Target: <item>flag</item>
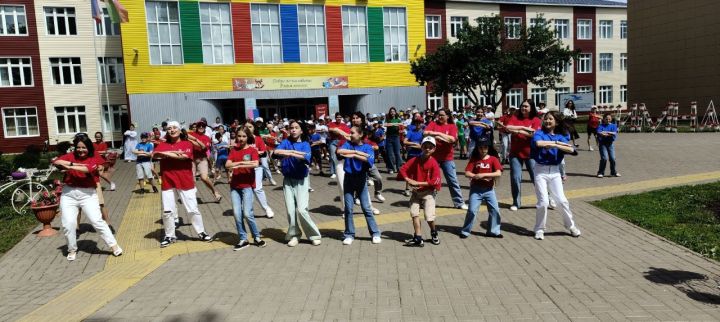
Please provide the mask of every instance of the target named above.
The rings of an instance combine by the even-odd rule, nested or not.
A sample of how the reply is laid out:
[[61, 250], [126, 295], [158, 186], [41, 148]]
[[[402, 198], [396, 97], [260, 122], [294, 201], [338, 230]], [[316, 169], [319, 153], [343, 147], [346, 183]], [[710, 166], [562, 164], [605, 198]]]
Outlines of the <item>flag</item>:
[[129, 22], [128, 11], [120, 4], [119, 0], [106, 0], [108, 11], [111, 19], [113, 23], [125, 23]]
[[102, 22], [103, 15], [97, 0], [91, 0], [91, 9], [93, 19], [98, 23]]

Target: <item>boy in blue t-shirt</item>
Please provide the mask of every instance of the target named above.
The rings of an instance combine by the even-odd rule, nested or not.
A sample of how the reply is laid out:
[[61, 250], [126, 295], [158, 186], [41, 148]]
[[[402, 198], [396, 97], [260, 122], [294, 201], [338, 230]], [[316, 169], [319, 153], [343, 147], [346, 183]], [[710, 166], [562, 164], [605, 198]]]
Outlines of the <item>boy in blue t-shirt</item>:
[[141, 134], [141, 142], [137, 144], [133, 152], [137, 155], [136, 164], [136, 171], [138, 182], [140, 188], [139, 193], [145, 193], [144, 184], [146, 179], [148, 180], [152, 188], [153, 193], [158, 193], [158, 190], [154, 183], [152, 168], [151, 155], [155, 145], [149, 141], [149, 134], [145, 132]]

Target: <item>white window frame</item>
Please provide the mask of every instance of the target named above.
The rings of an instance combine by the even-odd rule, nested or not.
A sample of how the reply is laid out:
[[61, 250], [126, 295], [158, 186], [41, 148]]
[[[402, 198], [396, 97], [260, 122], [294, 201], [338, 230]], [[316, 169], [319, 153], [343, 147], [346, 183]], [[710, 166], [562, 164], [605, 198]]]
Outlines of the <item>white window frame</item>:
[[531, 91], [531, 99], [537, 104], [541, 102], [545, 103], [547, 106], [547, 89], [543, 88], [532, 88]]
[[556, 19], [554, 20], [555, 30], [555, 38], [560, 39], [568, 39], [569, 37], [570, 25], [570, 20], [568, 19]]
[[612, 53], [599, 53], [599, 59], [598, 57], [599, 64], [598, 71], [603, 72], [612, 72], [613, 70], [613, 58], [614, 58]]
[[[301, 63], [318, 64], [324, 64], [328, 62], [327, 53], [327, 41], [325, 15], [324, 5], [298, 5], [298, 30], [300, 54], [300, 59]], [[313, 20], [310, 22], [308, 13], [312, 13]], [[318, 8], [321, 13], [318, 15]]]
[[[125, 83], [124, 66], [124, 62], [122, 57], [97, 57], [98, 69], [98, 73], [99, 77], [98, 80], [100, 84], [120, 84]], [[114, 82], [110, 74], [111, 70], [115, 70], [115, 79]]]
[[[283, 53], [281, 37], [280, 11], [278, 4], [251, 3], [251, 23], [253, 47], [253, 60], [255, 64], [281, 64], [283, 61]], [[262, 32], [263, 28], [270, 28], [267, 34], [270, 39], [265, 39]], [[267, 14], [268, 21], [262, 21], [263, 8]], [[267, 53], [270, 59], [266, 58]], [[256, 16], [257, 20], [252, 19]], [[274, 22], [272, 17], [276, 18]], [[256, 14], [252, 13], [257, 10]]]
[[[122, 132], [122, 119], [123, 115], [127, 115], [127, 106], [122, 104], [113, 104], [107, 105], [103, 104], [102, 107], [102, 124], [104, 132]], [[115, 124], [116, 117], [120, 124]]]
[[427, 97], [427, 108], [432, 111], [436, 111], [444, 108], [443, 103], [443, 95], [436, 95], [428, 92]]
[[[86, 110], [85, 106], [55, 106], [54, 109], [56, 116], [56, 134], [74, 134], [83, 132], [87, 132], [87, 119]], [[73, 132], [68, 131], [69, 129], [68, 122], [71, 118], [74, 119], [77, 131]], [[63, 118], [64, 123], [65, 127], [65, 131], [63, 132], [60, 131], [60, 125], [59, 118]], [[69, 107], [75, 109], [71, 112], [68, 111]]]
[[520, 39], [520, 34], [522, 27], [522, 17], [505, 17], [504, 19], [506, 39]]
[[620, 25], [620, 38], [623, 39], [627, 39], [628, 28], [627, 21], [628, 20], [621, 20]]
[[[199, 7], [203, 61], [204, 64], [234, 64], [235, 58], [233, 42], [232, 15], [229, 3], [210, 3], [200, 2]], [[219, 14], [215, 18], [212, 14]], [[219, 60], [217, 56], [218, 51], [220, 55]]]
[[585, 85], [581, 86], [577, 86], [576, 89], [576, 93], [587, 93], [592, 92], [592, 86], [588, 85]]
[[116, 36], [120, 36], [120, 23], [113, 23], [109, 15], [107, 8], [102, 8], [102, 18], [100, 22], [96, 22], [95, 35], [98, 36], [112, 37]]
[[[80, 57], [49, 57], [51, 71], [51, 75], [54, 85], [83, 85], [82, 66], [82, 61]], [[65, 84], [65, 69], [70, 68], [70, 82]], [[77, 59], [77, 63], [73, 61]], [[56, 79], [56, 75], [59, 77]]]
[[603, 104], [607, 105], [613, 103], [613, 86], [611, 85], [602, 85], [598, 87], [598, 104]]
[[627, 85], [620, 85], [620, 101], [624, 103], [627, 103]]
[[620, 53], [620, 70], [623, 71], [627, 71], [628, 63], [628, 57], [627, 53]]
[[[51, 36], [78, 36], [77, 20], [75, 7], [49, 6], [45, 6], [43, 10], [45, 18], [46, 29], [46, 35]], [[58, 22], [60, 19], [64, 20], [66, 33], [63, 34], [59, 33]], [[53, 33], [50, 32], [50, 26], [48, 23], [48, 18], [52, 18], [52, 22], [55, 32]], [[70, 25], [74, 25], [74, 29], [75, 33], [71, 33]], [[58, 9], [64, 9], [64, 13], [58, 13]], [[72, 13], [67, 12], [72, 9]], [[52, 10], [49, 13], [48, 10]]]
[[[5, 63], [0, 62], [0, 70], [6, 70], [7, 76], [7, 84], [3, 86], [2, 77], [2, 72], [0, 72], [0, 88], [11, 87], [34, 87], [34, 77], [32, 67], [32, 58], [27, 56], [15, 57], [0, 56], [0, 60], [6, 60]], [[12, 68], [19, 68], [20, 72], [20, 79], [21, 85], [13, 85], [13, 79]], [[26, 69], [29, 69], [30, 80], [30, 84], [25, 84], [26, 79], [25, 74]], [[11, 59], [18, 59], [18, 64], [12, 64]], [[22, 61], [27, 59], [27, 62]]]
[[441, 20], [442, 20], [440, 15], [425, 15], [425, 21], [426, 39], [442, 39], [442, 31]]
[[512, 88], [507, 92], [506, 97], [506, 103], [508, 108], [512, 106], [519, 108], [523, 100], [523, 89], [521, 88]]
[[464, 106], [468, 104], [469, 100], [467, 96], [463, 93], [453, 93], [452, 96], [453, 97], [452, 104], [452, 110], [455, 111], [463, 111]]
[[[28, 36], [28, 24], [26, 10], [24, 5], [4, 4], [0, 6], [0, 25], [2, 28], [2, 32], [0, 32], [0, 37], [5, 36]], [[14, 20], [15, 33], [9, 33], [7, 29], [7, 21], [10, 16]], [[25, 31], [23, 34], [20, 30], [19, 20], [21, 17], [24, 22], [25, 27]], [[9, 12], [8, 8], [14, 8], [12, 13]], [[23, 12], [17, 12], [19, 8]]]
[[[367, 7], [363, 6], [342, 6], [343, 45], [344, 59], [344, 63], [367, 63], [369, 55], [368, 50], [369, 50], [367, 30]], [[351, 15], [356, 23], [352, 23]]]
[[[36, 137], [40, 137], [40, 130], [39, 119], [36, 106], [22, 106], [20, 107], [6, 107], [0, 108], [3, 125], [4, 133], [4, 138], [13, 138]], [[18, 119], [25, 119], [25, 129], [28, 134], [24, 135], [8, 135], [8, 124], [7, 120], [11, 118], [14, 120], [15, 128], [15, 134], [19, 133]], [[28, 114], [27, 112], [23, 115], [19, 115], [15, 112], [12, 116], [7, 116], [5, 111], [12, 110], [21, 110], [34, 110], [34, 114]], [[31, 132], [30, 122], [29, 121], [31, 117], [35, 117], [35, 122], [37, 134], [30, 134]]]
[[[408, 61], [408, 38], [407, 31], [408, 27], [407, 18], [407, 10], [403, 7], [383, 7], [383, 20], [384, 44], [385, 62], [397, 62], [404, 63]], [[394, 42], [392, 35], [397, 36]], [[395, 22], [393, 24], [393, 16]]]
[[560, 87], [555, 89], [555, 104], [559, 109], [560, 107], [561, 102], [560, 95], [571, 93], [570, 92], [570, 88], [568, 87]]
[[580, 53], [576, 63], [577, 67], [577, 73], [592, 73], [593, 70], [592, 55], [591, 53]]
[[[184, 64], [182, 37], [179, 8], [179, 2], [159, 1], [145, 1], [146, 17], [146, 25], [148, 34], [149, 62], [152, 65], [180, 65]], [[164, 10], [167, 18], [167, 21], [160, 21], [158, 14], [157, 16], [158, 9]], [[157, 42], [152, 41], [151, 32], [151, 26], [155, 27], [157, 35]], [[163, 62], [163, 52], [170, 51], [170, 62]], [[162, 41], [163, 29], [167, 32], [167, 41]], [[153, 11], [157, 13], [151, 20], [151, 11], [149, 6], [154, 6]], [[171, 8], [174, 4], [174, 8], [175, 17], [173, 17]], [[153, 48], [157, 48], [157, 54], [153, 54], [154, 50]], [[176, 17], [176, 22], [171, 19]], [[174, 31], [178, 34], [173, 35]], [[177, 35], [178, 39], [173, 38]]]
[[598, 38], [601, 39], [612, 39], [613, 37], [613, 20], [599, 20], [598, 23], [598, 30], [599, 34]]
[[556, 70], [560, 73], [568, 73], [569, 71], [570, 62], [569, 61], [564, 64], [558, 63], [556, 67]]
[[579, 40], [592, 40], [593, 38], [592, 27], [592, 19], [577, 19], [576, 24], [576, 38]]
[[489, 97], [490, 102], [488, 102], [488, 100], [483, 93], [479, 93], [478, 98], [478, 105], [480, 106], [493, 105], [495, 100], [495, 94]]
[[547, 19], [543, 18], [530, 18], [529, 21], [529, 27], [531, 28], [535, 26], [536, 24], [540, 24], [546, 26], [548, 22]]
[[469, 18], [466, 16], [451, 16], [450, 19], [450, 29], [451, 33], [450, 36], [453, 37], [457, 38], [459, 32], [462, 31], [463, 27], [464, 27], [465, 23], [467, 23]]

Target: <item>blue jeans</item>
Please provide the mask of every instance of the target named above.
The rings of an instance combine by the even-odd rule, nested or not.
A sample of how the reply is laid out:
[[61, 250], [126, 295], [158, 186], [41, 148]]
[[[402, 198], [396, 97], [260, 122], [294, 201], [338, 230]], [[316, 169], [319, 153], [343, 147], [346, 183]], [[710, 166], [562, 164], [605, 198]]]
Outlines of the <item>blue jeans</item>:
[[400, 136], [386, 136], [386, 146], [388, 158], [388, 170], [397, 172], [401, 166], [402, 166], [403, 162], [400, 151], [401, 149]]
[[267, 179], [268, 180], [273, 180], [272, 173], [269, 168], [268, 158], [266, 157], [262, 157], [264, 158], [260, 158], [260, 164], [262, 168], [263, 172], [263, 180]]
[[495, 192], [493, 188], [487, 188], [476, 185], [472, 185], [470, 188], [469, 201], [469, 206], [461, 233], [466, 236], [470, 235], [473, 226], [483, 200], [485, 202], [488, 212], [488, 228], [486, 234], [499, 235], [500, 233], [500, 225], [501, 221], [498, 204]]
[[244, 227], [243, 219], [244, 217], [247, 222], [251, 232], [256, 239], [260, 237], [259, 233], [252, 210], [254, 198], [253, 193], [254, 193], [252, 188], [245, 188], [239, 189], [231, 188], [231, 192], [230, 192], [237, 231], [239, 236], [239, 241], [247, 240], [247, 234]]
[[344, 238], [355, 238], [355, 230], [353, 216], [354, 196], [358, 196], [360, 200], [361, 208], [366, 220], [369, 232], [372, 237], [380, 237], [380, 231], [376, 223], [371, 207], [368, 195], [367, 180], [367, 173], [357, 174], [350, 174], [346, 173], [344, 177], [344, 203], [345, 225]]
[[523, 162], [530, 176], [530, 180], [534, 183], [534, 173], [533, 169], [535, 164], [534, 160], [529, 158], [527, 159], [523, 159], [516, 157], [510, 157], [511, 177], [511, 190], [513, 201], [513, 205], [519, 208], [521, 205], [521, 192], [522, 172], [522, 168]]
[[462, 195], [460, 186], [457, 178], [455, 161], [451, 160], [446, 161], [438, 162], [442, 170], [451, 195], [452, 200], [455, 207], [459, 207], [464, 204], [464, 200]]
[[337, 146], [338, 142], [337, 140], [331, 140], [328, 144], [328, 148], [330, 156], [330, 173], [331, 175], [336, 174], [336, 170], [335, 169], [338, 163], [336, 152], [338, 148]]
[[599, 151], [601, 159], [600, 160], [598, 174], [604, 174], [606, 166], [608, 159], [610, 162], [610, 174], [615, 176], [616, 172], [616, 166], [614, 146], [613, 142], [609, 143], [599, 143]]

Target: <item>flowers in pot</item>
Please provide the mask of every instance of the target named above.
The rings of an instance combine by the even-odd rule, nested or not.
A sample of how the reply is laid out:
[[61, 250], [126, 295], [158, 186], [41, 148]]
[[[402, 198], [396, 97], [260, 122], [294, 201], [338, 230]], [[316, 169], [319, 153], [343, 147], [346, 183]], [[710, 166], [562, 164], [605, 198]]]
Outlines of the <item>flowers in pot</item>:
[[62, 192], [62, 186], [58, 180], [55, 180], [54, 184], [50, 185], [51, 191], [44, 191], [36, 195], [30, 206], [35, 215], [37, 220], [43, 224], [43, 229], [38, 234], [39, 237], [47, 237], [55, 235], [57, 233], [50, 225], [56, 214], [60, 199], [60, 196]]

